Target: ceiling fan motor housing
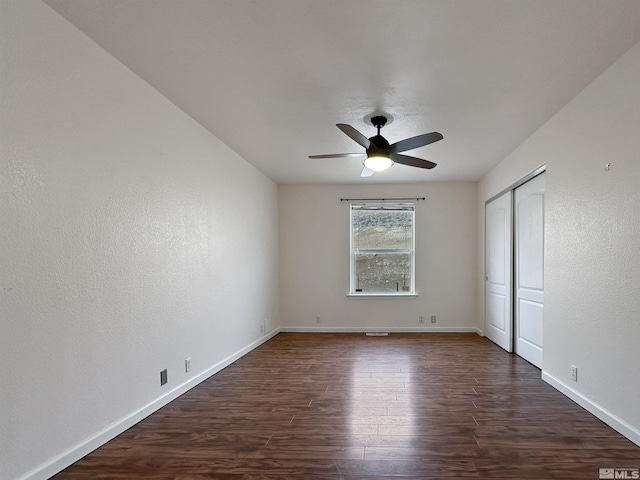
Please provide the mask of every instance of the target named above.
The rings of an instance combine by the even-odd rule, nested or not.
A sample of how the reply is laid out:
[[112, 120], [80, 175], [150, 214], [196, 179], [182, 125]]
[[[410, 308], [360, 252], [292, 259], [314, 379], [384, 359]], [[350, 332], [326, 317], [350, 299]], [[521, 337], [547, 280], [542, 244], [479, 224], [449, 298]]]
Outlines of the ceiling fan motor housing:
[[370, 144], [369, 148], [365, 149], [368, 156], [372, 156], [379, 155], [388, 156], [390, 152], [390, 144], [385, 138], [378, 134], [370, 138], [369, 137]]
[[380, 129], [385, 126], [387, 122], [387, 118], [384, 116], [375, 116], [371, 118], [371, 123], [378, 129], [377, 135], [369, 138], [370, 144], [369, 148], [365, 149], [368, 156], [375, 156], [377, 155], [388, 156], [390, 152], [390, 144], [385, 138], [380, 135]]

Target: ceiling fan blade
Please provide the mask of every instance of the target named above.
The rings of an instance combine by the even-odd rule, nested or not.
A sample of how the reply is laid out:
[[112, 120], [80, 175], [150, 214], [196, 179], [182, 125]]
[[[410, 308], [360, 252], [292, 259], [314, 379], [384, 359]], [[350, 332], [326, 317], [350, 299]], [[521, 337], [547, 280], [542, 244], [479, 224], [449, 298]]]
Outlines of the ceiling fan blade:
[[433, 143], [443, 139], [443, 135], [437, 132], [429, 133], [413, 137], [402, 140], [395, 143], [390, 146], [391, 150], [390, 149], [391, 153], [401, 152], [410, 150]]
[[372, 170], [365, 166], [364, 165], [360, 176], [363, 177], [368, 177], [372, 176], [375, 172], [376, 171]]
[[339, 158], [360, 157], [367, 155], [364, 151], [363, 153], [348, 153], [334, 154], [314, 155], [310, 155], [309, 158], [313, 159], [334, 158]]
[[434, 168], [437, 164], [429, 161], [418, 158], [397, 153], [391, 153], [390, 157], [394, 162], [410, 166], [421, 168], [429, 169]]
[[362, 134], [353, 127], [347, 124], [335, 124], [339, 129], [348, 136], [366, 149], [370, 148], [370, 143], [369, 139]]

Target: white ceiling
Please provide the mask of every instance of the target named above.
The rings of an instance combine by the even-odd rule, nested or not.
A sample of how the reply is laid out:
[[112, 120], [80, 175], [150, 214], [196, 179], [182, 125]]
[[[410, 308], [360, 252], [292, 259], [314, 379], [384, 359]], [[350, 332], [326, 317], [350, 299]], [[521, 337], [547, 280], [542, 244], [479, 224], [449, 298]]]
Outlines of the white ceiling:
[[[279, 183], [355, 183], [477, 180], [527, 138], [640, 39], [640, 1], [634, 0], [139, 0], [45, 0], [53, 8], [253, 165]], [[335, 123], [348, 123], [370, 138], [376, 131], [363, 120], [374, 112], [386, 112], [395, 119], [381, 132], [390, 142], [432, 131], [442, 132], [445, 140], [407, 153], [439, 163], [432, 171], [398, 165], [367, 179], [360, 179], [361, 159], [309, 160], [310, 154], [364, 151], [335, 127]]]

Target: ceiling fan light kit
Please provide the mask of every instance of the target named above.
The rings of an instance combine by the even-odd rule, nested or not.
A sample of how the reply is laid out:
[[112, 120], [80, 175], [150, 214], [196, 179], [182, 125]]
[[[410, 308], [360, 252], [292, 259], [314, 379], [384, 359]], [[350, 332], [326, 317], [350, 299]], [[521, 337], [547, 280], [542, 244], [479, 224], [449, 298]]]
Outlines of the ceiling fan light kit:
[[381, 115], [371, 116], [371, 122], [377, 129], [377, 135], [368, 138], [353, 127], [347, 124], [336, 124], [339, 129], [366, 150], [365, 154], [350, 153], [322, 155], [310, 155], [310, 159], [329, 158], [340, 158], [366, 155], [367, 157], [364, 161], [361, 177], [368, 177], [374, 173], [388, 169], [395, 163], [421, 168], [430, 169], [437, 165], [432, 162], [398, 153], [417, 148], [442, 140], [443, 136], [437, 132], [433, 132], [409, 138], [390, 144], [380, 133], [381, 128], [387, 124], [387, 118]]
[[370, 156], [365, 159], [363, 163], [366, 167], [376, 172], [383, 171], [391, 167], [394, 163], [389, 157], [378, 155], [374, 156]]

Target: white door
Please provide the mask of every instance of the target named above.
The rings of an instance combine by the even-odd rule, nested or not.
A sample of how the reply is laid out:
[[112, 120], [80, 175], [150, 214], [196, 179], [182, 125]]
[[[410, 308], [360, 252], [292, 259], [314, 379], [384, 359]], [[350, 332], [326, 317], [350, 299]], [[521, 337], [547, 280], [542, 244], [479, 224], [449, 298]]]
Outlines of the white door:
[[509, 352], [513, 351], [512, 322], [512, 283], [511, 278], [512, 266], [511, 253], [512, 249], [511, 210], [512, 195], [510, 191], [486, 205], [485, 210], [486, 233], [485, 244], [485, 307], [486, 336], [491, 340]]
[[543, 267], [544, 211], [545, 178], [543, 173], [530, 180], [516, 189], [514, 206], [515, 220], [515, 344], [515, 353], [542, 369], [543, 335], [544, 273]]

